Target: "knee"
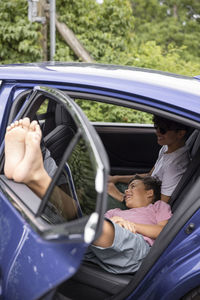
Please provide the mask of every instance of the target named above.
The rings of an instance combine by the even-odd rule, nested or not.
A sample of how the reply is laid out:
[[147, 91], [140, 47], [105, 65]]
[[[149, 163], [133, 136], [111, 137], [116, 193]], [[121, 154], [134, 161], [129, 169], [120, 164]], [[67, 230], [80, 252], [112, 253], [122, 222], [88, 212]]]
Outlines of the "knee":
[[114, 227], [112, 223], [110, 221], [106, 220], [104, 220], [103, 224], [102, 233], [106, 234], [107, 233], [114, 231]]
[[113, 224], [110, 222], [106, 220], [105, 219], [103, 224], [102, 231], [102, 232], [100, 236], [93, 244], [96, 246], [98, 246], [106, 248], [111, 246], [113, 242], [115, 233]]

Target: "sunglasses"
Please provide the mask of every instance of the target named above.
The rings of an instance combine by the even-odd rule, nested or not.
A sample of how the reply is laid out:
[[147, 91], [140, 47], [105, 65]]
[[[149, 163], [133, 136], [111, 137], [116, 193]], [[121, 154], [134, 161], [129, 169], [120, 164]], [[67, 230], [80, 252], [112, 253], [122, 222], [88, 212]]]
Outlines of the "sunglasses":
[[157, 126], [154, 126], [154, 127], [157, 131], [158, 129], [160, 133], [164, 135], [165, 133], [166, 135], [166, 132], [170, 129]]
[[170, 128], [164, 127], [154, 126], [154, 127], [157, 131], [158, 129], [160, 133], [164, 135], [165, 133], [166, 135], [167, 131], [174, 130], [175, 131], [180, 130], [182, 129], [176, 128]]

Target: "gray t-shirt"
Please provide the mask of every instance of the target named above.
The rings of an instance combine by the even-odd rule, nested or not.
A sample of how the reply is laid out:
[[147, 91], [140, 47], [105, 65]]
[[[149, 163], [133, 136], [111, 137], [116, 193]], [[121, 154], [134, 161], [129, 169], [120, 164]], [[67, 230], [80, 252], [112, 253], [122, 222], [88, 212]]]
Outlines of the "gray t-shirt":
[[160, 150], [158, 158], [155, 164], [153, 172], [152, 171], [152, 176], [158, 177], [162, 182], [161, 191], [162, 194], [167, 196], [171, 196], [173, 192], [181, 178], [183, 174], [186, 170], [190, 160], [188, 149], [186, 146], [184, 146], [171, 153], [166, 153], [168, 149], [168, 145], [164, 145]]

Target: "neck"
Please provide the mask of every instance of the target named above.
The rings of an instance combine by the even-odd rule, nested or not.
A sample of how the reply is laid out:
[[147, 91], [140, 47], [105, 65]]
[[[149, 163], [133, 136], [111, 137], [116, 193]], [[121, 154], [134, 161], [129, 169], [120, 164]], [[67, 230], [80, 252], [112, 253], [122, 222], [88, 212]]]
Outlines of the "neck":
[[175, 143], [171, 145], [167, 145], [168, 147], [168, 149], [166, 153], [171, 153], [184, 146], [185, 142], [184, 144], [184, 141], [176, 143]]

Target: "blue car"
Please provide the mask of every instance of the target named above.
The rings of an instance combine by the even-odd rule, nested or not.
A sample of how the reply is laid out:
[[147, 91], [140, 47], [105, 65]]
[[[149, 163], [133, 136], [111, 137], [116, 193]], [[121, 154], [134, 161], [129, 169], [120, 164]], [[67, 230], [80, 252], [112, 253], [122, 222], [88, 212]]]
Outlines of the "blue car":
[[[13, 300], [116, 299], [164, 300], [171, 299], [200, 299], [200, 114], [200, 75], [193, 78], [145, 69], [107, 65], [76, 63], [50, 63], [0, 66], [0, 138], [1, 156], [0, 165], [1, 169], [0, 180], [0, 299]], [[157, 239], [137, 272], [133, 274], [112, 274], [91, 263], [84, 261], [84, 254], [90, 244], [100, 235], [105, 212], [107, 208], [107, 182], [109, 174], [128, 174], [148, 172], [155, 163], [159, 150], [154, 128], [152, 122], [130, 123], [118, 123], [94, 120], [88, 120], [79, 105], [80, 102], [91, 107], [94, 103], [103, 104], [113, 107], [127, 109], [127, 113], [145, 112], [150, 121], [154, 114], [191, 126], [193, 131], [186, 142], [190, 150], [191, 160], [187, 170], [172, 195], [170, 203], [173, 215]], [[56, 163], [52, 177], [52, 181], [44, 197], [41, 199], [25, 185], [8, 179], [4, 174], [4, 139], [7, 125], [26, 116], [39, 121], [43, 136], [41, 145], [44, 161], [53, 158]], [[64, 186], [76, 204], [77, 214], [69, 217], [56, 209], [52, 200], [52, 194], [56, 185]]]

